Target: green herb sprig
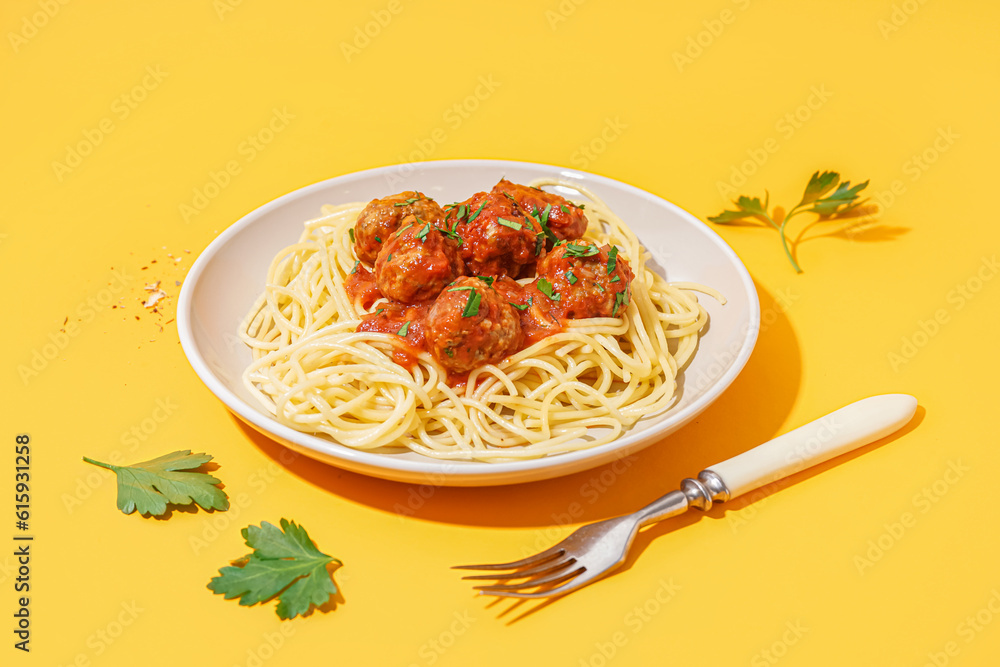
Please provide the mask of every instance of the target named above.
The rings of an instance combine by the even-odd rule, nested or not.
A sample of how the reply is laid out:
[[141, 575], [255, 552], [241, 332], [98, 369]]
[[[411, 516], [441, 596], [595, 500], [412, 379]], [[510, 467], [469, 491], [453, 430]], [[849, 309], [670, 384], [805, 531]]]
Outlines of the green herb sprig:
[[736, 210], [727, 210], [707, 220], [717, 224], [731, 224], [750, 219], [754, 219], [770, 225], [779, 233], [785, 253], [797, 273], [802, 273], [801, 268], [794, 257], [789, 240], [786, 234], [786, 228], [791, 218], [802, 213], [816, 213], [819, 217], [818, 221], [824, 221], [843, 218], [866, 202], [868, 199], [859, 199], [859, 193], [869, 185], [867, 180], [852, 187], [849, 180], [841, 183], [839, 173], [832, 171], [816, 172], [810, 178], [800, 202], [786, 213], [783, 218], [777, 213], [779, 207], [775, 207], [774, 213], [768, 214], [769, 196], [765, 190], [765, 198], [763, 202], [757, 197], [751, 198], [742, 194], [735, 200]]

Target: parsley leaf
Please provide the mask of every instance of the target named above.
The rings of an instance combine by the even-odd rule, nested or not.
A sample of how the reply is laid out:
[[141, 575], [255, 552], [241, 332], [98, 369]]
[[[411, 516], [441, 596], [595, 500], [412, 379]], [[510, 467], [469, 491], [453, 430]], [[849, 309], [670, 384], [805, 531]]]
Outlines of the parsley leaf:
[[[451, 230], [443, 229], [439, 231], [445, 235], [445, 236], [457, 241], [457, 245], [460, 247], [463, 245], [464, 241], [462, 237], [453, 229]], [[456, 226], [457, 226], [457, 221], [455, 222]]]
[[508, 302], [509, 304], [520, 311], [524, 311], [528, 309], [530, 305], [530, 296], [529, 298], [529, 303], [527, 304], [522, 305], [520, 304], [516, 304], [512, 302]]
[[473, 317], [478, 315], [481, 296], [477, 291], [473, 290], [470, 293], [466, 306], [462, 313], [462, 317]]
[[413, 223], [408, 223], [408, 224], [399, 229], [396, 233], [396, 237], [398, 238], [403, 232], [412, 227], [413, 227]]
[[411, 321], [406, 321], [402, 326], [397, 332], [397, 336], [404, 337], [407, 335], [408, 331]]
[[259, 527], [251, 525], [241, 531], [247, 546], [255, 549], [252, 553], [219, 570], [220, 575], [211, 579], [207, 588], [230, 599], [240, 597], [240, 606], [249, 606], [278, 597], [277, 614], [282, 620], [305, 614], [314, 605], [322, 605], [338, 590], [327, 567], [331, 564], [341, 566], [341, 561], [318, 550], [303, 527], [282, 518], [279, 528], [265, 521]]
[[560, 210], [565, 214], [569, 214], [569, 211], [566, 205], [560, 205]]
[[[868, 180], [852, 187], [849, 181], [841, 183], [839, 173], [831, 171], [817, 172], [811, 176], [799, 203], [782, 216], [779, 212], [780, 207], [776, 207], [773, 214], [767, 213], [769, 197], [765, 196], [764, 203], [758, 198], [751, 198], [743, 195], [734, 200], [737, 210], [726, 210], [708, 220], [717, 224], [729, 224], [750, 219], [754, 219], [771, 226], [779, 233], [785, 253], [797, 273], [803, 272], [792, 253], [792, 245], [785, 231], [787, 224], [792, 217], [801, 213], [809, 212], [817, 214], [820, 221], [846, 218], [868, 200], [859, 200], [859, 193], [869, 185]], [[832, 194], [823, 197], [832, 190]]]
[[565, 274], [568, 281], [571, 285], [576, 283], [578, 279], [577, 278], [570, 269]]
[[180, 450], [157, 458], [128, 466], [118, 466], [97, 461], [84, 457], [84, 461], [113, 471], [117, 477], [117, 506], [125, 515], [137, 510], [140, 514], [159, 516], [166, 513], [168, 503], [183, 506], [195, 503], [204, 509], [229, 510], [229, 501], [224, 491], [218, 487], [220, 480], [206, 473], [177, 471], [191, 471], [212, 460], [213, 456], [203, 453], [192, 454], [190, 450]]
[[360, 260], [356, 260], [355, 264], [350, 272], [351, 274], [355, 274], [357, 271], [360, 264]]
[[580, 258], [590, 257], [598, 254], [599, 250], [595, 245], [580, 245], [571, 243], [566, 245], [564, 256]]
[[351, 243], [355, 243], [356, 242], [354, 229], [353, 227], [348, 229], [348, 232]]
[[560, 300], [560, 294], [553, 292], [553, 286], [549, 281], [544, 278], [539, 278], [537, 284], [538, 289], [551, 300], [556, 301]]
[[498, 218], [497, 221], [499, 224], [509, 228], [517, 230], [521, 230], [522, 228], [521, 224], [515, 221], [507, 220], [503, 218]]
[[477, 210], [469, 217], [468, 222], [473, 222], [479, 215], [482, 211], [486, 204], [486, 197], [483, 201]]
[[552, 204], [547, 204], [546, 207], [539, 218], [540, 222], [544, 225], [547, 225], [548, 219], [550, 213], [552, 208]]
[[489, 286], [492, 287], [496, 277], [484, 276], [475, 276], [480, 280], [484, 282]]
[[617, 261], [618, 249], [616, 246], [613, 246], [609, 252], [607, 264], [607, 274], [610, 275], [615, 269]]
[[426, 237], [430, 230], [430, 223], [425, 222], [423, 227], [415, 234], [415, 237], [421, 241], [421, 243], [425, 242]]

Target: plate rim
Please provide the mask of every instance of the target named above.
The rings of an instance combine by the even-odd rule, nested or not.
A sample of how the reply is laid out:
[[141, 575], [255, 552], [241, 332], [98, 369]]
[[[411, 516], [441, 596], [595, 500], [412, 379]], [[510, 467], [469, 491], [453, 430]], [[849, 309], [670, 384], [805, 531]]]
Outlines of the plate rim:
[[[288, 192], [248, 212], [216, 236], [199, 255], [184, 278], [177, 306], [177, 328], [184, 355], [203, 384], [235, 415], [263, 434], [295, 450], [332, 465], [375, 477], [407, 482], [423, 481], [438, 485], [487, 486], [543, 480], [589, 469], [626, 456], [678, 430], [707, 408], [729, 387], [745, 366], [754, 349], [760, 328], [760, 305], [753, 279], [736, 253], [718, 233], [689, 212], [657, 195], [622, 181], [572, 168], [534, 162], [488, 159], [461, 158], [393, 164], [335, 176]], [[196, 342], [194, 333], [193, 296], [205, 269], [230, 240], [255, 221], [290, 202], [331, 186], [379, 176], [408, 167], [418, 170], [434, 166], [458, 168], [475, 166], [485, 168], [516, 167], [558, 172], [561, 177], [578, 180], [589, 189], [605, 184], [645, 199], [651, 198], [698, 228], [732, 262], [750, 307], [750, 320], [740, 342], [740, 349], [733, 363], [705, 394], [673, 415], [670, 433], [627, 432], [613, 441], [591, 448], [535, 459], [493, 463], [434, 459], [429, 457], [425, 461], [400, 458], [353, 449], [329, 439], [297, 431], [279, 423], [232, 392], [210, 367]], [[322, 442], [322, 449], [317, 449], [310, 441]]]

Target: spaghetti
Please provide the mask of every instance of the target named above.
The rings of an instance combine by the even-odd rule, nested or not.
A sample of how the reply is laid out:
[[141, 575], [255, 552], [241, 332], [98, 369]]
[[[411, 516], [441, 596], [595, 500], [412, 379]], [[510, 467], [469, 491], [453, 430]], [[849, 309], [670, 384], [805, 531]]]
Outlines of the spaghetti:
[[621, 317], [564, 320], [560, 330], [497, 362], [472, 369], [464, 385], [451, 386], [447, 373], [426, 350], [413, 355], [411, 364], [398, 363], [402, 340], [396, 334], [356, 331], [363, 318], [386, 304], [381, 298], [368, 307], [349, 296], [344, 284], [358, 265], [350, 231], [364, 203], [323, 206], [321, 217], [308, 221], [299, 242], [280, 251], [268, 270], [266, 287], [241, 325], [240, 336], [251, 349], [253, 360], [242, 377], [247, 388], [280, 423], [302, 432], [324, 435], [349, 448], [387, 453], [409, 450], [435, 459], [497, 461], [533, 458], [588, 448], [614, 440], [639, 419], [665, 411], [674, 401], [677, 374], [696, 351], [699, 333], [709, 318], [694, 292], [706, 293], [724, 303], [725, 299], [711, 288], [687, 283], [668, 283], [645, 265], [650, 256], [632, 232], [597, 196], [580, 186], [552, 179], [533, 181], [532, 187], [559, 185], [585, 195], [588, 227], [583, 240], [616, 247], [635, 272], [629, 301]]

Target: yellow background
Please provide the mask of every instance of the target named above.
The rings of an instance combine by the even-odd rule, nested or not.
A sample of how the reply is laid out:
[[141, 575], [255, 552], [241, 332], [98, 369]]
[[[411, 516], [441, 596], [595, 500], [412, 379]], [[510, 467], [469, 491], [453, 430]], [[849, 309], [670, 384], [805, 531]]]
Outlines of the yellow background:
[[[988, 2], [610, 2], [599, 0], [490, 3], [415, 1], [315, 2], [6, 0], [0, 7], [3, 157], [0, 166], [0, 309], [5, 315], [0, 507], [10, 507], [0, 530], [0, 663], [51, 665], [568, 665], [989, 665], [1000, 655], [996, 417], [1000, 288], [995, 261], [1000, 234], [994, 214], [999, 10]], [[731, 388], [692, 425], [621, 466], [505, 489], [430, 489], [370, 479], [295, 457], [239, 425], [201, 384], [183, 357], [172, 318], [184, 271], [217, 233], [257, 206], [303, 185], [358, 170], [414, 159], [506, 158], [582, 168], [648, 189], [705, 219], [727, 205], [719, 183], [791, 206], [815, 169], [834, 169], [855, 182], [869, 178], [884, 207], [876, 223], [801, 243], [796, 276], [770, 229], [717, 228], [747, 265], [759, 287], [765, 322], [754, 356]], [[625, 570], [553, 604], [514, 604], [475, 597], [449, 565], [516, 558], [571, 531], [572, 525], [634, 510], [705, 467], [858, 398], [884, 392], [912, 392], [922, 409], [904, 434], [747, 499], [658, 525], [640, 537]], [[270, 605], [244, 609], [204, 588], [219, 567], [244, 554], [239, 528], [283, 516], [301, 522], [322, 549], [342, 559], [337, 607], [283, 624]], [[117, 512], [113, 479], [80, 458], [143, 460], [183, 447], [214, 454], [234, 505], [229, 513], [176, 512], [165, 521]], [[13, 442], [17, 433], [30, 433], [33, 449], [32, 653], [13, 650]], [[158, 315], [140, 307], [145, 285], [159, 280], [168, 296]], [[244, 143], [269, 125], [276, 111], [289, 119], [258, 151]], [[228, 181], [219, 174], [231, 160], [240, 168]]]

